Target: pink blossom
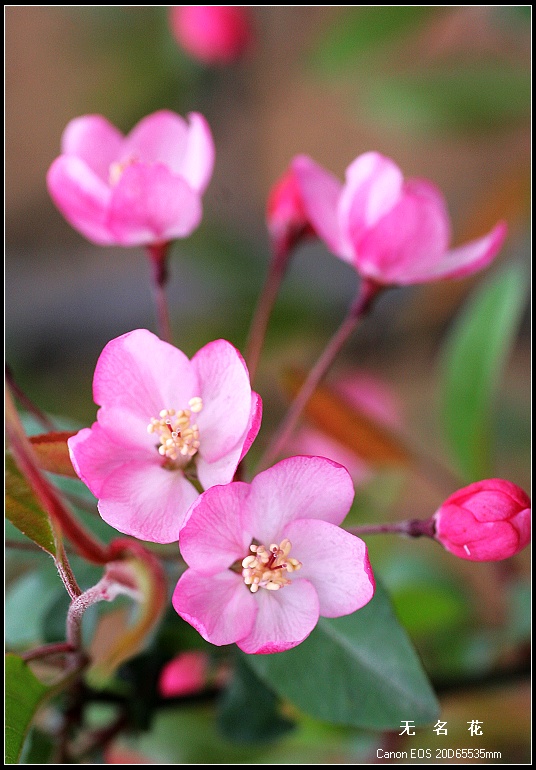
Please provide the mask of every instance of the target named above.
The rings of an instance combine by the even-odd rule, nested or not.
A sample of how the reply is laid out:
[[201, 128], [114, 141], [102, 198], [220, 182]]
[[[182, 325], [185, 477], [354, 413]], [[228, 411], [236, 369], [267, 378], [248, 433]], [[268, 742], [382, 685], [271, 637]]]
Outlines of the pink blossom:
[[209, 668], [209, 658], [207, 654], [198, 650], [191, 650], [180, 654], [167, 663], [163, 668], [160, 675], [158, 686], [160, 694], [164, 697], [179, 697], [198, 693], [204, 689], [207, 683]]
[[450, 249], [450, 221], [444, 198], [440, 190], [430, 181], [419, 179], [404, 180], [401, 170], [392, 160], [376, 152], [367, 152], [355, 159], [346, 170], [345, 185], [307, 156], [296, 156], [291, 165], [299, 185], [307, 216], [317, 233], [337, 256], [353, 265], [359, 274], [379, 284], [416, 284], [448, 278], [461, 278], [486, 267], [497, 254], [505, 239], [507, 230], [506, 223], [501, 221], [487, 234], [458, 248]]
[[239, 352], [226, 340], [216, 340], [203, 347], [189, 360], [184, 353], [143, 328], [118, 337], [107, 344], [97, 362], [93, 384], [94, 401], [100, 406], [95, 423], [70, 439], [68, 443], [73, 466], [80, 477], [99, 500], [98, 505], [102, 518], [119, 531], [144, 540], [163, 543], [176, 541], [190, 506], [198, 496], [196, 481], [205, 489], [215, 484], [226, 484], [232, 480], [238, 464], [249, 448], [259, 429], [262, 407], [260, 397], [252, 391], [246, 366]]
[[435, 523], [435, 537], [448, 551], [461, 558], [474, 561], [496, 561], [511, 557], [527, 546], [531, 536], [531, 507], [530, 499], [520, 487], [506, 480], [494, 478], [473, 483], [457, 491], [448, 498], [433, 516]]
[[200, 222], [202, 214], [201, 197], [211, 178], [215, 154], [212, 136], [205, 118], [197, 113], [190, 113], [187, 121], [171, 111], [161, 110], [142, 119], [126, 137], [101, 115], [87, 115], [71, 120], [62, 134], [62, 154], [52, 163], [47, 175], [48, 190], [57, 207], [72, 226], [95, 244], [130, 246], [164, 244], [174, 239], [190, 235]]
[[307, 216], [302, 197], [300, 188], [293, 170], [290, 166], [271, 189], [268, 196], [266, 216], [267, 226], [273, 242], [278, 245], [286, 251], [294, 247], [303, 238], [317, 235], [316, 234]]
[[[402, 424], [401, 407], [390, 388], [380, 378], [367, 372], [354, 370], [343, 374], [331, 384], [331, 389], [353, 409], [373, 419], [381, 425], [394, 430], [400, 429]], [[303, 425], [296, 433], [291, 445], [293, 452], [301, 454], [323, 456], [335, 461], [346, 467], [356, 487], [364, 483], [372, 476], [372, 469], [368, 463], [348, 447], [322, 431], [308, 425]]]
[[321, 457], [290, 457], [256, 476], [250, 484], [239, 482], [213, 487], [199, 497], [181, 534], [181, 552], [189, 568], [180, 578], [173, 596], [174, 609], [208, 641], [216, 645], [235, 643], [246, 653], [270, 653], [283, 651], [299, 644], [311, 633], [320, 616], [335, 617], [352, 613], [365, 605], [374, 594], [374, 580], [364, 542], [339, 527], [352, 503], [354, 492], [350, 477], [343, 466]]
[[187, 54], [204, 64], [212, 65], [229, 64], [240, 58], [251, 44], [253, 39], [252, 23], [249, 9], [245, 6], [172, 6], [170, 10], [170, 23], [174, 37]]

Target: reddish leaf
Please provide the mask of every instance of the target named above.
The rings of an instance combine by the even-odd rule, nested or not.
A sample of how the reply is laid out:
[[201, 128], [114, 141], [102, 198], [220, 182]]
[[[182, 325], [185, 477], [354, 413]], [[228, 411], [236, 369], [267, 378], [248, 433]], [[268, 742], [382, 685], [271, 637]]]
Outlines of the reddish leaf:
[[78, 478], [70, 459], [67, 441], [70, 437], [76, 434], [76, 431], [62, 431], [60, 432], [52, 432], [31, 437], [30, 438], [39, 467], [43, 470], [70, 477]]

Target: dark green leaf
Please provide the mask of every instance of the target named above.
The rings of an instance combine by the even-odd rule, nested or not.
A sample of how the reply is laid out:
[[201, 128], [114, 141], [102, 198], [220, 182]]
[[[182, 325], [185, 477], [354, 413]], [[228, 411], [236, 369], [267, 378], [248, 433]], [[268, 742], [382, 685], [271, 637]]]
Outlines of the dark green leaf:
[[281, 716], [278, 707], [278, 699], [274, 692], [259, 679], [240, 655], [236, 659], [232, 682], [223, 693], [219, 703], [218, 725], [224, 736], [229, 740], [236, 743], [266, 743], [281, 737], [295, 727], [291, 721]]
[[492, 411], [505, 361], [515, 339], [526, 300], [527, 284], [526, 271], [521, 263], [514, 262], [507, 265], [482, 284], [463, 309], [444, 345], [441, 403], [442, 420], [448, 445], [466, 482], [493, 476], [492, 449]]
[[485, 130], [530, 117], [531, 76], [529, 71], [510, 66], [485, 63], [471, 66], [450, 66], [447, 70], [423, 69], [413, 73], [372, 80], [359, 96], [360, 102], [364, 104], [385, 124], [421, 131], [463, 129]]
[[47, 513], [42, 509], [27, 482], [17, 467], [11, 455], [7, 454], [6, 459], [6, 516], [21, 532], [54, 557], [57, 557], [57, 548], [53, 528]]
[[329, 73], [337, 73], [343, 68], [356, 62], [365, 54], [393, 41], [419, 27], [423, 20], [433, 12], [433, 8], [426, 6], [375, 6], [371, 7], [355, 7], [348, 9], [335, 24], [333, 24], [313, 55], [313, 64]]
[[5, 764], [18, 764], [24, 741], [32, 720], [38, 708], [50, 692], [51, 688], [45, 686], [38, 680], [25, 662], [17, 655], [7, 654], [5, 661], [5, 753]]
[[261, 678], [281, 696], [285, 697], [306, 713], [329, 722], [378, 729], [397, 729], [403, 719], [411, 719], [418, 725], [428, 724], [437, 718], [439, 706], [416, 653], [406, 633], [396, 619], [385, 590], [378, 584], [375, 595], [367, 606], [352, 615], [334, 619], [321, 618], [316, 628], [304, 642], [294, 649], [278, 654], [248, 656], [247, 662]]

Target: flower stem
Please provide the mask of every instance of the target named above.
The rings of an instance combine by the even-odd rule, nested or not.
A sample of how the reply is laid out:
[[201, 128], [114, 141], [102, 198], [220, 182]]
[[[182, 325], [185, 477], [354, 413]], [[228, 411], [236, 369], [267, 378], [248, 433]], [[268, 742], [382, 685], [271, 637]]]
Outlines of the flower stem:
[[165, 288], [168, 279], [167, 258], [170, 242], [166, 243], [147, 246], [147, 251], [151, 262], [153, 287], [157, 313], [157, 324], [160, 338], [171, 344], [172, 340], [171, 326], [166, 293]]
[[43, 411], [29, 398], [15, 381], [11, 368], [6, 363], [6, 379], [13, 393], [22, 406], [31, 414], [36, 418], [47, 432], [54, 431], [56, 429], [53, 423]]
[[57, 642], [37, 647], [22, 653], [21, 654], [22, 659], [26, 661], [47, 657], [48, 656], [74, 652], [76, 651], [70, 642]]
[[374, 298], [384, 287], [369, 279], [363, 278], [356, 298], [342, 323], [331, 339], [315, 364], [290, 407], [270, 445], [260, 461], [257, 471], [264, 470], [272, 464], [281, 452], [291, 435], [307, 403], [320, 383], [327, 373], [335, 358], [359, 323], [368, 311]]
[[415, 538], [423, 536], [435, 538], [435, 523], [432, 517], [425, 520], [414, 519], [386, 524], [357, 526], [346, 529], [349, 533], [358, 536], [373, 534], [397, 534]]
[[248, 367], [251, 383], [253, 383], [265, 338], [268, 323], [290, 256], [290, 251], [286, 241], [274, 245], [274, 254], [269, 266], [267, 276], [257, 304], [251, 324], [246, 345], [245, 359]]

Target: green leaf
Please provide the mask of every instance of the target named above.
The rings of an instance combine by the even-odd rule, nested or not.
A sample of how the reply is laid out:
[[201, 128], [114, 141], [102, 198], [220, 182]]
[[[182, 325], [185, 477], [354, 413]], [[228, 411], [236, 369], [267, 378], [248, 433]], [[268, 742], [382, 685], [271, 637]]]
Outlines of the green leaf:
[[433, 12], [433, 8], [426, 6], [375, 6], [371, 7], [356, 7], [349, 9], [329, 30], [321, 42], [313, 56], [313, 64], [329, 73], [335, 74], [345, 67], [357, 62], [365, 54], [385, 45], [419, 27], [423, 20]]
[[[53, 604], [60, 598], [66, 597], [68, 609], [69, 598], [64, 589], [51, 561], [47, 559], [47, 567], [51, 568], [27, 573], [7, 587], [5, 601], [5, 644], [11, 648], [18, 648], [47, 641], [44, 636], [44, 621]], [[63, 641], [65, 637], [65, 627], [66, 611], [61, 615], [62, 633], [60, 637], [53, 641]]]
[[447, 443], [463, 477], [468, 482], [493, 476], [492, 449], [492, 412], [496, 398], [501, 374], [516, 335], [525, 304], [528, 285], [526, 271], [521, 263], [515, 262], [507, 265], [478, 287], [476, 292], [465, 306], [445, 342], [442, 359], [441, 415]]
[[385, 590], [378, 584], [374, 597], [364, 608], [350, 615], [334, 619], [321, 618], [317, 626], [308, 638], [295, 648], [279, 654], [247, 656], [247, 662], [263, 681], [306, 713], [328, 722], [382, 730], [399, 728], [401, 720], [413, 719], [416, 726], [428, 724], [438, 718], [439, 706], [417, 655], [405, 631], [396, 620]]
[[54, 530], [47, 513], [42, 509], [24, 477], [17, 467], [11, 455], [7, 454], [6, 459], [6, 516], [12, 523], [20, 531], [55, 558], [57, 557], [57, 547]]
[[218, 725], [224, 736], [234, 743], [257, 744], [273, 741], [293, 729], [294, 724], [279, 713], [277, 695], [261, 681], [243, 659], [241, 655], [236, 658], [233, 679], [222, 695], [219, 702]]
[[530, 117], [531, 72], [504, 64], [480, 63], [478, 65], [464, 66], [451, 65], [446, 69], [422, 69], [417, 72], [374, 78], [359, 95], [360, 104], [365, 104], [385, 125], [394, 125], [411, 130], [487, 130]]
[[52, 688], [45, 686], [38, 680], [25, 662], [19, 657], [12, 654], [7, 654], [5, 660], [5, 764], [18, 764], [24, 741], [32, 720], [38, 708], [51, 692]]

